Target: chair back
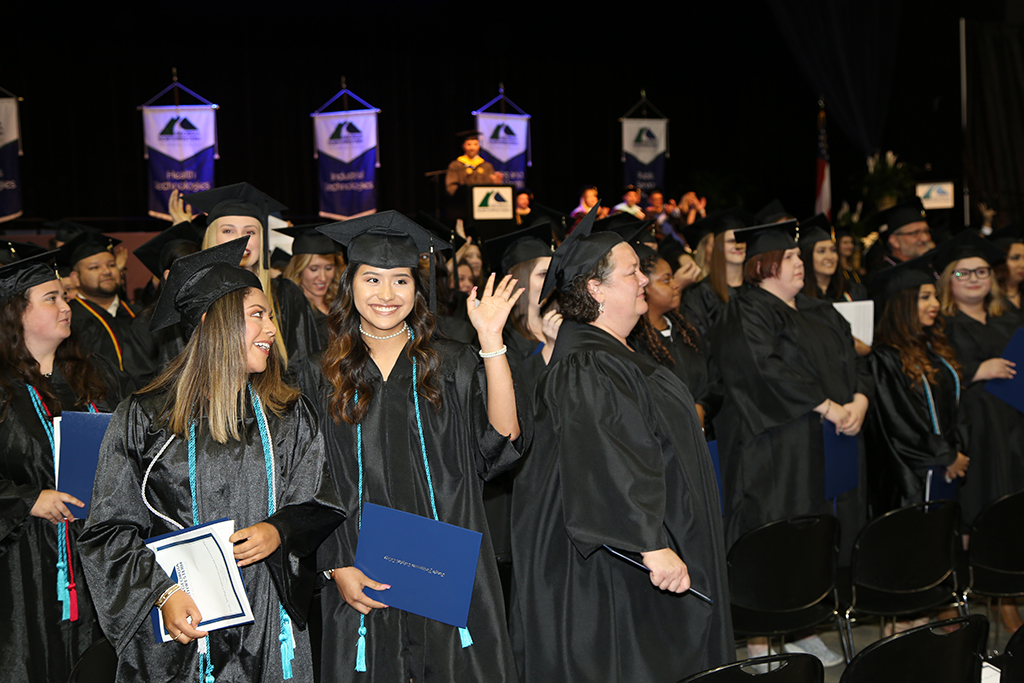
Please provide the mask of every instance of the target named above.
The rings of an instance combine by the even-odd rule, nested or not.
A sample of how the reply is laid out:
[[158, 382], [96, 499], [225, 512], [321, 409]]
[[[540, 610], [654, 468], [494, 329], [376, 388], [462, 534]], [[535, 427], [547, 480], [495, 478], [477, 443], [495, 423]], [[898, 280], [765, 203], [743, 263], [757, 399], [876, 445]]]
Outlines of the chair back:
[[1001, 682], [1006, 683], [1024, 681], [1024, 627], [1018, 629], [1010, 639], [1003, 654], [1000, 658]]
[[[679, 683], [824, 683], [824, 667], [816, 657], [808, 654], [792, 653], [744, 660], [690, 676]], [[752, 666], [769, 664], [769, 671], [765, 673], [757, 673]]]
[[978, 514], [973, 525], [970, 538], [969, 555], [971, 565], [995, 571], [1024, 574], [1024, 490], [999, 498]]
[[[962, 683], [979, 680], [983, 653], [989, 629], [988, 620], [979, 614], [939, 622], [912, 629], [874, 643], [859, 653], [845, 669], [839, 683], [905, 683], [909, 681], [926, 681], [930, 683]], [[956, 625], [960, 628], [948, 634], [944, 629]]]
[[853, 584], [875, 590], [896, 593], [913, 593], [937, 586], [954, 572], [954, 543], [959, 507], [954, 501], [936, 501], [913, 505], [894, 510], [871, 521], [862, 529], [854, 545], [851, 569]]
[[727, 557], [731, 601], [733, 605], [753, 610], [779, 612], [800, 610], [816, 604], [832, 592], [834, 588], [838, 538], [838, 520], [832, 515], [814, 515], [792, 518], [766, 524], [745, 534], [735, 542]]

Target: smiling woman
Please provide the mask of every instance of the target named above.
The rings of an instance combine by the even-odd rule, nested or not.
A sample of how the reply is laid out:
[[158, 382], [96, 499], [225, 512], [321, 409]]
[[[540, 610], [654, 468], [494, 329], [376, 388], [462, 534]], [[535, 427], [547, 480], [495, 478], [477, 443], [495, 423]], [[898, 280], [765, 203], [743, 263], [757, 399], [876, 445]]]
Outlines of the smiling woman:
[[[155, 331], [180, 321], [189, 339], [185, 349], [154, 382], [121, 405], [110, 424], [97, 471], [94, 503], [82, 541], [84, 562], [106, 636], [118, 653], [117, 681], [167, 679], [168, 672], [198, 680], [269, 681], [312, 681], [312, 661], [305, 623], [313, 586], [311, 559], [320, 541], [345, 519], [328, 474], [313, 407], [282, 381], [271, 308], [254, 273], [238, 267], [247, 243], [244, 238], [178, 259], [172, 266], [152, 319]], [[193, 599], [156, 564], [143, 539], [226, 517], [233, 520], [236, 530], [230, 538], [255, 618], [252, 624], [208, 633], [201, 625], [202, 616]], [[177, 644], [156, 644], [148, 626], [150, 609], [156, 605]], [[194, 639], [206, 639], [200, 648]]]
[[70, 333], [71, 310], [66, 302], [64, 289], [45, 254], [0, 268], [0, 444], [0, 542], [0, 612], [6, 616], [0, 622], [0, 679], [34, 682], [66, 680], [74, 663], [92, 643], [102, 638], [87, 585], [82, 581], [78, 542], [85, 520], [75, 520], [83, 503], [56, 488], [52, 417], [67, 411], [92, 411], [113, 408], [120, 395], [117, 372], [97, 357], [86, 361]]

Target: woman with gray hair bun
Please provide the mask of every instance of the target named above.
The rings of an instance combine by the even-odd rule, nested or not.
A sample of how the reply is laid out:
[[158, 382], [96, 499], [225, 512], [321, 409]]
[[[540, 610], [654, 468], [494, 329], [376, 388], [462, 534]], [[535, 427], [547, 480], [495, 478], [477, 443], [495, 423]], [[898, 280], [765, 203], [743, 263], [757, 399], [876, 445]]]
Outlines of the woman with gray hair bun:
[[614, 232], [591, 233], [597, 208], [593, 209], [553, 255], [541, 299], [557, 288], [561, 291], [564, 320], [547, 373], [538, 384], [536, 446], [526, 458], [513, 494], [513, 555], [516, 559], [511, 631], [521, 680], [671, 681], [733, 660], [734, 653], [719, 502], [712, 465], [689, 391], [671, 371], [631, 349], [626, 338], [647, 307], [643, 287], [648, 283], [633, 249]]

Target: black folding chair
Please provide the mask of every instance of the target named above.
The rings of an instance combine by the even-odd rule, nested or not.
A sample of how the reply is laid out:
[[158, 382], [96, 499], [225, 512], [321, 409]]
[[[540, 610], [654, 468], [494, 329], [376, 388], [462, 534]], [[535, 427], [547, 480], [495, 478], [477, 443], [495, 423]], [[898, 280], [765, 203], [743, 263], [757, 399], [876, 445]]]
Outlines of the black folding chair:
[[963, 601], [972, 593], [988, 598], [991, 609], [991, 598], [1024, 597], [1024, 490], [1016, 493], [1006, 495], [993, 502], [977, 516], [972, 527], [968, 552], [969, 580], [963, 594]]
[[727, 563], [734, 631], [737, 637], [780, 636], [813, 627], [830, 618], [835, 618], [841, 630], [843, 625], [839, 615], [835, 581], [839, 527], [837, 519], [830, 515], [815, 515], [792, 518], [766, 524], [743, 535], [728, 552]]
[[[867, 647], [848, 664], [839, 683], [904, 683], [920, 681], [930, 683], [966, 683], [980, 681], [982, 656], [988, 634], [988, 620], [979, 614], [939, 622], [911, 629], [876, 642]], [[946, 628], [960, 627], [948, 634]]]
[[1000, 683], [1019, 683], [1024, 680], [1024, 628], [1019, 628], [1010, 639], [1003, 654], [989, 659], [990, 663], [1001, 670]]
[[844, 613], [845, 629], [843, 633], [848, 654], [854, 652], [851, 619], [860, 614], [894, 618], [913, 614], [945, 604], [955, 604], [961, 616], [966, 615], [966, 608], [957, 590], [955, 560], [956, 527], [960, 508], [954, 501], [933, 501], [909, 506], [892, 511], [869, 522], [859, 534], [854, 546], [850, 574], [848, 605]]
[[[793, 653], [744, 660], [690, 676], [679, 683], [824, 683], [824, 666], [814, 655]], [[753, 668], [759, 665], [768, 665], [767, 673], [759, 673]]]

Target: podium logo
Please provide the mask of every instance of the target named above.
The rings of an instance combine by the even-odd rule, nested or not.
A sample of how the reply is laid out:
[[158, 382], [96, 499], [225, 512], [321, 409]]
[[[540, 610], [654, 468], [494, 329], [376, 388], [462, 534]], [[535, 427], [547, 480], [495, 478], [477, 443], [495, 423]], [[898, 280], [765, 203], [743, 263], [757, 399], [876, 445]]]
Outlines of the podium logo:
[[633, 143], [634, 146], [643, 147], [656, 147], [658, 143], [657, 137], [651, 129], [647, 127], [641, 127], [638, 131]]
[[492, 197], [495, 203], [505, 203], [508, 201], [502, 195], [500, 191], [488, 191], [478, 205], [481, 208], [487, 208], [491, 206]]
[[189, 121], [187, 117], [176, 117], [169, 118], [169, 120], [159, 134], [161, 138], [175, 135], [180, 136], [197, 133], [197, 128]]
[[363, 138], [362, 131], [350, 121], [346, 121], [338, 124], [332, 133], [329, 138], [329, 144], [358, 144], [362, 142]]

